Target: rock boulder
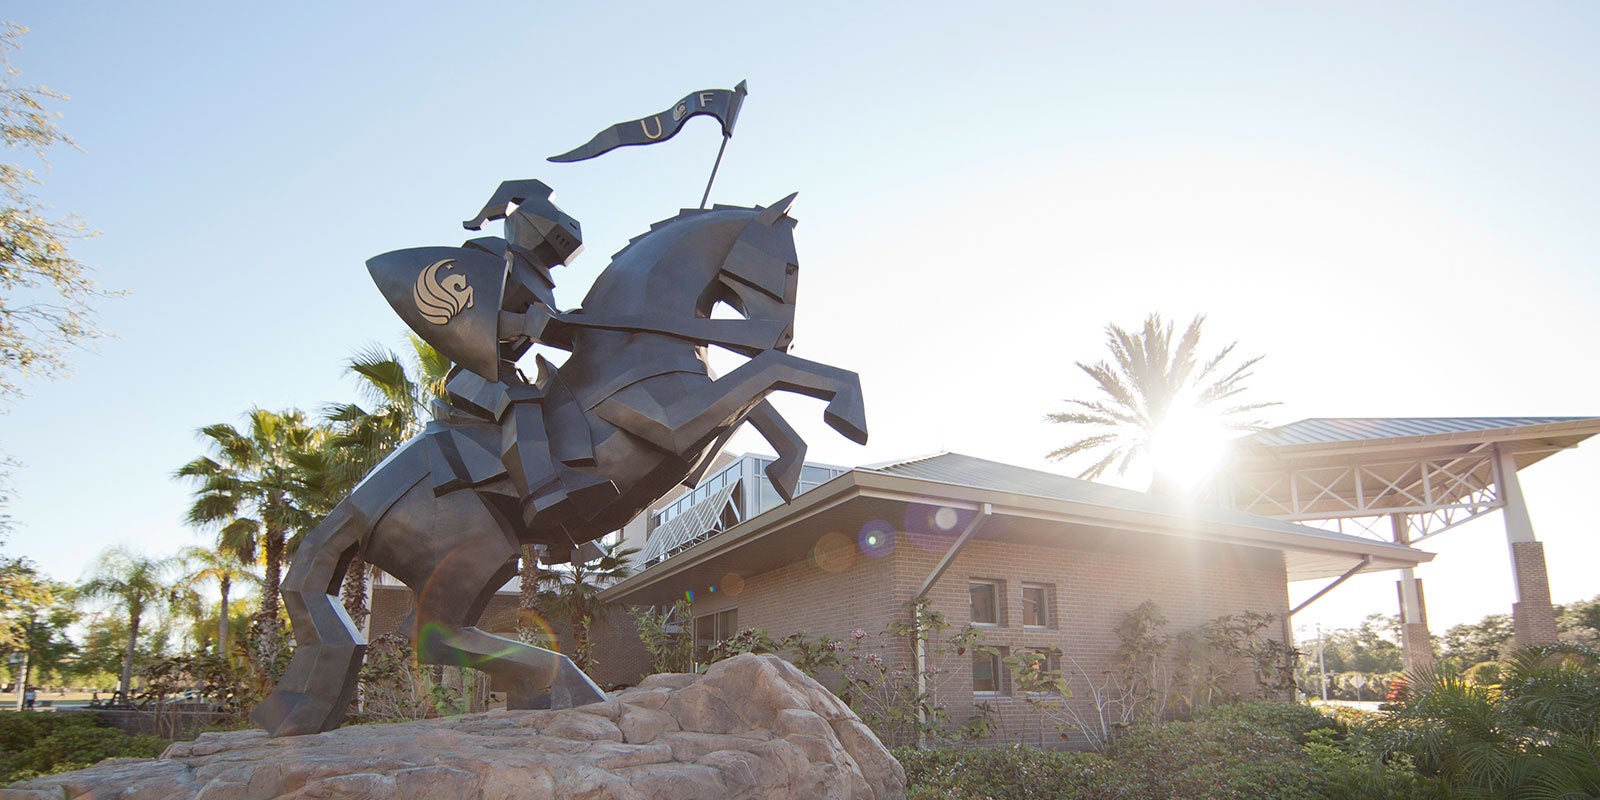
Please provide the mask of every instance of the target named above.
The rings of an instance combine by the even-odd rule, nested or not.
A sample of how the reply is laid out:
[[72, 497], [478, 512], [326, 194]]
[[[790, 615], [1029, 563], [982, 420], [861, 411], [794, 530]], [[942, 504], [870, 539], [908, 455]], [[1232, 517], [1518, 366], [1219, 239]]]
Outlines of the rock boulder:
[[239, 800], [394, 798], [424, 800], [700, 800], [706, 798], [822, 798], [888, 800], [904, 797], [904, 771], [866, 726], [838, 698], [776, 656], [744, 655], [713, 665], [705, 675], [656, 675], [602, 703], [558, 711], [498, 711], [452, 718], [393, 724], [349, 726], [321, 734], [273, 739], [258, 731], [205, 734], [195, 741], [174, 744], [158, 759], [115, 759], [82, 771], [34, 779], [0, 791], [0, 800], [69, 800], [76, 798]]

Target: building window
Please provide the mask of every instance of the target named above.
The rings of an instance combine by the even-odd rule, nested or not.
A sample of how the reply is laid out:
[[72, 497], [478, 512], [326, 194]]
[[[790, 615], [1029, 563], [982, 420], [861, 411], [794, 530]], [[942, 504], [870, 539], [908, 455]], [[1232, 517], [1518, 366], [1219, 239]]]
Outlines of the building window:
[[1022, 601], [1022, 624], [1026, 627], [1048, 627], [1050, 623], [1049, 591], [1047, 586], [1033, 584], [1023, 584], [1021, 589]]
[[1015, 675], [1017, 682], [1016, 691], [1032, 694], [1060, 694], [1063, 687], [1058, 681], [1061, 677], [1060, 666], [1060, 650], [1052, 648], [1030, 648], [1022, 653], [1020, 668]]
[[974, 581], [969, 583], [971, 622], [978, 625], [1000, 625], [999, 606], [999, 587], [996, 583], [984, 581]]
[[1001, 692], [1001, 655], [997, 652], [984, 651], [976, 648], [973, 652], [973, 691], [975, 695], [987, 694], [996, 695]]
[[699, 616], [694, 619], [694, 655], [696, 664], [705, 664], [709, 659], [710, 651], [717, 643], [733, 637], [737, 632], [737, 609], [730, 609], [715, 613]]

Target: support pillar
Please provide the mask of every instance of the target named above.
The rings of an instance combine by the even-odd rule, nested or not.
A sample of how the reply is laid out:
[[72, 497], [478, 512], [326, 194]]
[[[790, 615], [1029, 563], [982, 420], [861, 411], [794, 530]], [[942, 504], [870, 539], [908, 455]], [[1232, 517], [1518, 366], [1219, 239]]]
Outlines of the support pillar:
[[[1430, 671], [1434, 664], [1431, 634], [1428, 628], [1421, 580], [1416, 577], [1414, 568], [1403, 568], [1397, 586], [1399, 600], [1404, 670], [1408, 673]], [[1397, 544], [1409, 545], [1409, 532], [1406, 514], [1392, 514], [1390, 516], [1394, 540]]]
[[1515, 600], [1512, 607], [1514, 633], [1513, 646], [1518, 648], [1555, 643], [1558, 638], [1543, 546], [1536, 539], [1518, 479], [1514, 453], [1496, 447], [1496, 472], [1497, 492], [1503, 503], [1503, 516], [1510, 551]]

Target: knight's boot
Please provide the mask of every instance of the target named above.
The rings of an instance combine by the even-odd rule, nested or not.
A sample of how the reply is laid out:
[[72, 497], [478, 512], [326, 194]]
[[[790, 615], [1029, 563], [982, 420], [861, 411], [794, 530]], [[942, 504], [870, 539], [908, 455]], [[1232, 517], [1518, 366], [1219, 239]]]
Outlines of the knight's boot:
[[617, 497], [619, 493], [611, 481], [568, 468], [560, 468], [557, 477], [524, 499], [523, 512], [524, 521], [530, 528], [560, 525], [572, 520], [581, 520], [592, 516]]
[[552, 708], [558, 709], [574, 707], [607, 700], [606, 693], [566, 656], [558, 655], [557, 673], [549, 689]]

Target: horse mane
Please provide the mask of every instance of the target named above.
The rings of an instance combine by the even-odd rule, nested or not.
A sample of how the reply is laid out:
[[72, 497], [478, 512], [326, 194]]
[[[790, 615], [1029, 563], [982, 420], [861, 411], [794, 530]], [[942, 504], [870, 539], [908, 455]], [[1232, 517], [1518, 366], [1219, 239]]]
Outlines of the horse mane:
[[750, 207], [722, 204], [713, 204], [711, 209], [691, 208], [681, 209], [675, 216], [652, 223], [646, 231], [632, 238], [620, 249], [611, 256], [612, 260], [617, 259], [641, 241], [661, 229], [678, 222], [716, 212], [723, 211], [744, 211], [758, 213], [765, 208], [762, 206]]

